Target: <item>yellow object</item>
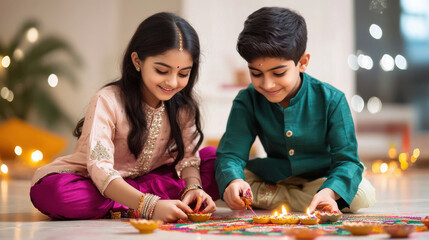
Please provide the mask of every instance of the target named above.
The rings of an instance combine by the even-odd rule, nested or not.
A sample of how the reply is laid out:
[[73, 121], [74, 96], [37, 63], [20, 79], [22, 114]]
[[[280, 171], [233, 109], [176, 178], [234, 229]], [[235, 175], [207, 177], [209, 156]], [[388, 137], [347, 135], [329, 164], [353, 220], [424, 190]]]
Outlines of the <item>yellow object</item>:
[[193, 222], [205, 222], [209, 220], [211, 216], [211, 213], [202, 214], [201, 212], [201, 214], [195, 213], [188, 213], [187, 216], [188, 214], [188, 219]]
[[370, 222], [358, 222], [346, 221], [342, 223], [342, 226], [347, 230], [353, 235], [364, 236], [364, 235], [368, 235], [373, 229], [376, 225], [376, 223]]
[[265, 215], [261, 215], [263, 216], [254, 216], [253, 218], [253, 222], [256, 223], [261, 224], [265, 224], [270, 222], [270, 220], [269, 216]]
[[12, 118], [6, 121], [5, 121], [0, 124], [0, 155], [2, 159], [14, 159], [16, 156], [15, 149], [18, 145], [22, 150], [21, 158], [31, 162], [31, 155], [36, 151], [40, 151], [44, 159], [50, 160], [59, 154], [65, 147], [67, 142], [65, 138], [40, 128], [31, 125], [17, 118]]
[[130, 219], [130, 224], [136, 228], [137, 229], [138, 229], [141, 234], [146, 234], [151, 233], [161, 225], [163, 224], [163, 222], [158, 220], [157, 221], [153, 220], [149, 220], [143, 219], [139, 220], [135, 219]]

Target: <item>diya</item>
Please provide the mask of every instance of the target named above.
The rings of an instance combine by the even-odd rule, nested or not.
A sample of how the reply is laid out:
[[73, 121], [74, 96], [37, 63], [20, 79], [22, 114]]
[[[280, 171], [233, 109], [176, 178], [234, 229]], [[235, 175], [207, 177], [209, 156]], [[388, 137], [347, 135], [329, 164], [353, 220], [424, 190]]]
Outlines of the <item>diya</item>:
[[274, 215], [269, 217], [270, 222], [274, 224], [284, 224], [288, 223], [288, 220], [287, 211], [285, 207], [286, 206], [282, 206], [282, 214], [279, 215], [276, 210], [274, 214]]
[[253, 217], [253, 221], [254, 223], [263, 224], [270, 223], [270, 216], [266, 215], [262, 215], [260, 216], [255, 216]]
[[427, 217], [421, 219], [422, 223], [428, 228], [429, 228], [429, 216], [425, 216]]
[[320, 223], [335, 222], [342, 218], [342, 213], [337, 211], [331, 211], [333, 212], [325, 211], [316, 211], [315, 214], [316, 217], [320, 219]]
[[415, 230], [415, 226], [414, 225], [404, 224], [394, 224], [390, 225], [387, 225], [383, 226], [384, 231], [388, 233], [391, 237], [392, 238], [406, 238]]
[[342, 226], [347, 230], [353, 235], [360, 235], [358, 236], [368, 235], [376, 225], [376, 223], [370, 222], [358, 222], [346, 221], [342, 223]]
[[136, 214], [136, 211], [133, 209], [127, 209], [127, 217], [130, 218], [134, 218]]
[[205, 222], [209, 220], [211, 216], [211, 213], [204, 213], [206, 214], [199, 212], [195, 213], [188, 213], [187, 215], [189, 220], [193, 222]]
[[121, 219], [121, 212], [119, 211], [114, 211], [110, 210], [111, 218], [112, 219]]
[[300, 218], [296, 216], [292, 215], [289, 215], [287, 218], [287, 223], [290, 224], [298, 224], [300, 222]]
[[158, 220], [154, 220], [138, 219], [130, 219], [130, 224], [137, 229], [138, 229], [141, 234], [146, 234], [151, 233], [157, 228], [161, 225], [163, 224], [163, 222]]
[[310, 214], [309, 208], [308, 210], [307, 208], [307, 216], [304, 216], [300, 217], [300, 223], [304, 224], [305, 225], [313, 225], [318, 224], [319, 220], [319, 218], [318, 218], [314, 215]]
[[296, 239], [305, 240], [311, 240], [316, 238], [324, 234], [324, 231], [319, 229], [300, 228], [291, 228], [284, 231], [285, 234], [292, 236]]

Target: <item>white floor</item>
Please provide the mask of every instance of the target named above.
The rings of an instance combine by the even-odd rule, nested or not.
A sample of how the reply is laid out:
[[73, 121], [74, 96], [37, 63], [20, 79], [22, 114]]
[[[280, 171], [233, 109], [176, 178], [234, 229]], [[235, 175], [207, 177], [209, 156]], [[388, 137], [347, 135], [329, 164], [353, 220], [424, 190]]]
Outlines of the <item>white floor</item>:
[[[212, 239], [249, 239], [249, 236], [230, 236], [169, 232], [157, 230], [154, 234], [141, 235], [131, 226], [119, 220], [58, 221], [50, 219], [37, 211], [32, 205], [29, 198], [29, 192], [30, 184], [28, 180], [10, 180], [0, 179], [0, 239], [36, 239], [40, 240], [63, 239], [117, 240], [124, 239], [187, 239], [191, 240]], [[358, 214], [390, 214], [424, 216], [429, 216], [429, 169], [412, 169], [398, 177], [386, 175], [371, 175], [367, 176], [377, 189], [377, 202], [373, 207], [361, 210]], [[322, 236], [317, 239], [388, 239], [388, 234], [378, 234], [365, 237], [339, 236]], [[218, 210], [213, 216], [229, 216], [242, 215], [243, 211], [232, 211], [219, 204]], [[412, 235], [412, 239], [429, 239], [429, 231]], [[291, 239], [287, 236], [282, 237], [269, 237], [279, 239]], [[265, 239], [268, 237], [256, 237], [252, 236], [251, 239]]]

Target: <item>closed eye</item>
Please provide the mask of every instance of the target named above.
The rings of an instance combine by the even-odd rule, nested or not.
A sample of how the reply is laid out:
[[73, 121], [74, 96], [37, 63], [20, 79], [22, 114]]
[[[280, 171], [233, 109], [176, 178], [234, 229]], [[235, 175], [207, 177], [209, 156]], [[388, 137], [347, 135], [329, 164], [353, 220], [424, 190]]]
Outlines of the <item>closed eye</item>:
[[275, 73], [273, 73], [274, 75], [279, 77], [284, 75], [286, 72], [285, 70], [284, 72], [278, 73], [273, 72]]
[[168, 73], [166, 72], [168, 71], [162, 71], [156, 68], [155, 67], [156, 72], [163, 75]]
[[180, 76], [178, 77], [185, 78], [189, 76], [189, 73], [184, 74], [180, 73], [178, 75]]
[[251, 75], [254, 77], [261, 77], [262, 75], [262, 73], [257, 73], [251, 72]]

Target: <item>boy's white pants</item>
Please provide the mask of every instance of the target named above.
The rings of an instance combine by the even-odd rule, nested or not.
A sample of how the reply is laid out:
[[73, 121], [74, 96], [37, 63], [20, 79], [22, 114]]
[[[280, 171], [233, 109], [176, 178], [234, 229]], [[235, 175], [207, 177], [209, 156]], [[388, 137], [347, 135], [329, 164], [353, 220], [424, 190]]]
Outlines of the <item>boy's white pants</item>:
[[[264, 183], [264, 181], [247, 169], [244, 169], [245, 179], [251, 187], [253, 195], [254, 202], [252, 206], [264, 209], [274, 209], [284, 204], [288, 207], [289, 211], [300, 212], [305, 212], [317, 191], [327, 178], [321, 178], [311, 181], [297, 177], [291, 177], [285, 180], [281, 181], [274, 185]], [[357, 192], [349, 208], [339, 209], [343, 212], [355, 212], [361, 208], [367, 208], [371, 206], [375, 203], [375, 190], [371, 183], [365, 178], [362, 179]]]

